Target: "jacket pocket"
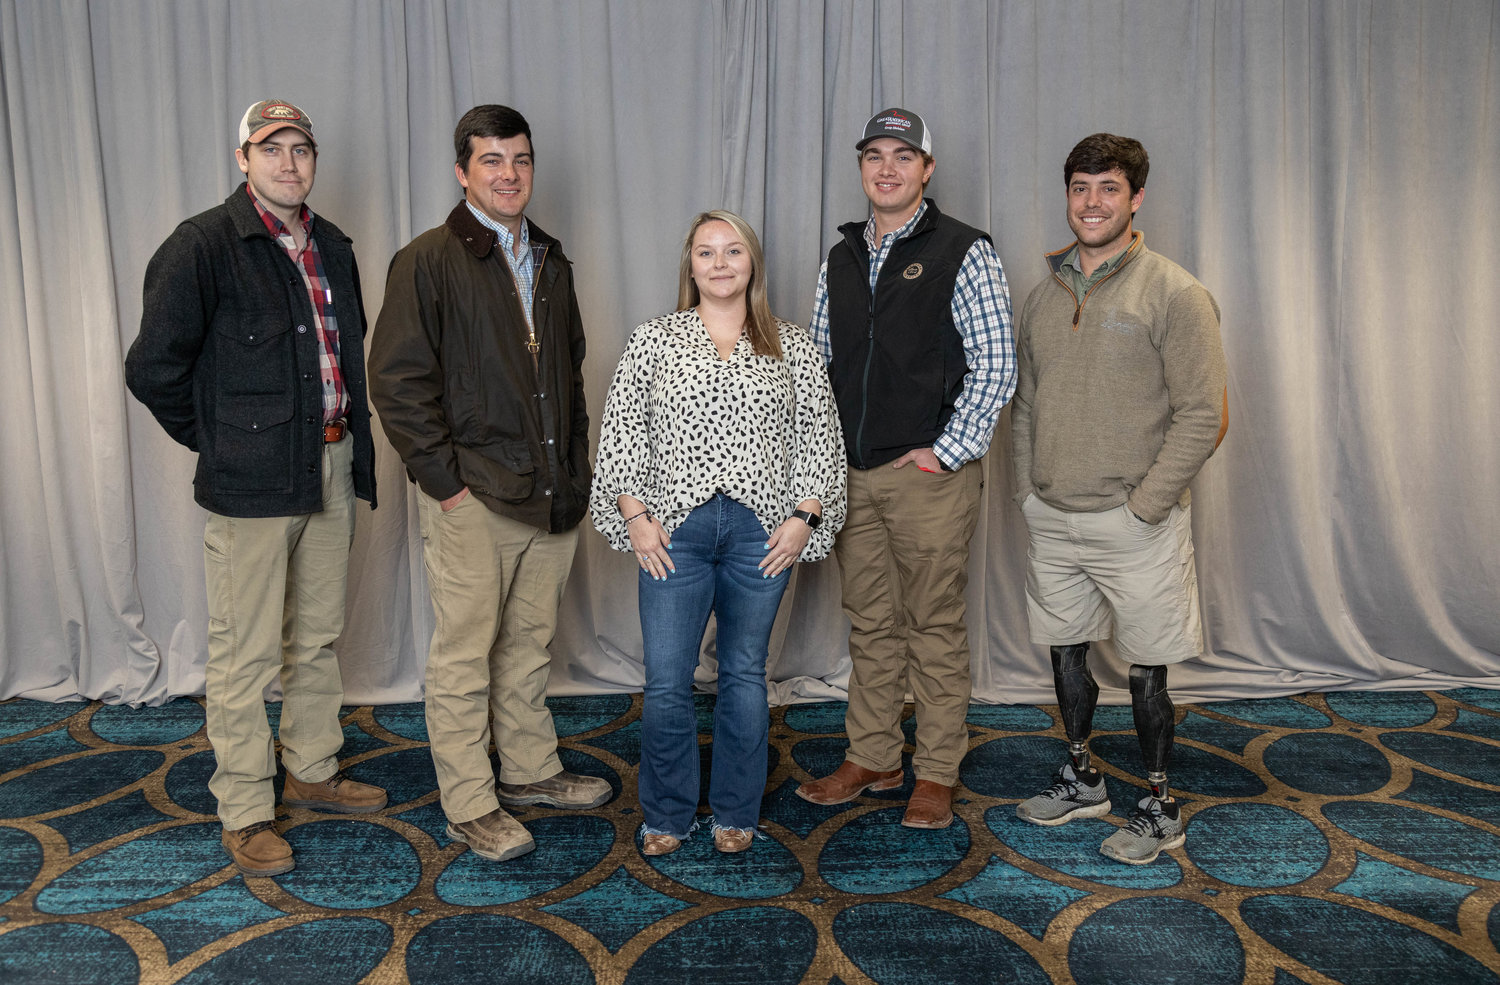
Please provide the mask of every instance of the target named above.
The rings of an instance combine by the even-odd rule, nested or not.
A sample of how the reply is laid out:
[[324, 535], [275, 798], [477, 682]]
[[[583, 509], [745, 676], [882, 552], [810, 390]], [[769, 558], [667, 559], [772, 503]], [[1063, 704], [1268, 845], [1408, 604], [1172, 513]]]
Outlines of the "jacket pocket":
[[288, 381], [295, 379], [295, 339], [291, 332], [291, 324], [285, 311], [265, 309], [222, 312], [215, 318], [217, 372], [224, 393], [250, 396], [263, 395], [285, 387]]
[[222, 396], [217, 402], [215, 436], [212, 458], [215, 490], [226, 493], [251, 492], [290, 492], [292, 488], [292, 449], [293, 429], [289, 424], [293, 416], [293, 397], [288, 393]]
[[520, 503], [531, 499], [535, 484], [535, 469], [527, 443], [520, 441], [496, 441], [480, 446], [455, 445], [460, 477], [474, 492], [505, 502]]

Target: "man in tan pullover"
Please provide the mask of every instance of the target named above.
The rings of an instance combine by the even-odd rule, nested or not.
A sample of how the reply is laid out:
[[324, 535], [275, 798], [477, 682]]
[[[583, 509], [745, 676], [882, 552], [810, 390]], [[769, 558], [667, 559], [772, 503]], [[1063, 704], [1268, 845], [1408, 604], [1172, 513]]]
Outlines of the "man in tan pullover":
[[1202, 648], [1187, 487], [1222, 439], [1227, 423], [1226, 366], [1219, 333], [1219, 307], [1206, 289], [1177, 264], [1148, 250], [1131, 222], [1143, 199], [1149, 160], [1139, 141], [1102, 133], [1085, 138], [1072, 150], [1064, 166], [1068, 222], [1077, 242], [1049, 256], [1050, 276], [1032, 291], [1016, 323], [1018, 382], [1012, 413], [1016, 497], [1030, 532], [1027, 596], [1031, 640], [1049, 646], [1058, 701], [1069, 743], [1069, 759], [1048, 789], [1017, 806], [1018, 818], [1048, 827], [1111, 812], [1103, 776], [1091, 766], [1087, 746], [1098, 689], [1086, 661], [1090, 641], [1114, 637], [1116, 651], [1128, 662], [1133, 713], [1150, 789], [1131, 816], [1100, 848], [1105, 855], [1130, 864], [1146, 864], [1185, 840], [1181, 810], [1166, 786], [1176, 713], [1166, 689], [1166, 667], [1198, 655]]

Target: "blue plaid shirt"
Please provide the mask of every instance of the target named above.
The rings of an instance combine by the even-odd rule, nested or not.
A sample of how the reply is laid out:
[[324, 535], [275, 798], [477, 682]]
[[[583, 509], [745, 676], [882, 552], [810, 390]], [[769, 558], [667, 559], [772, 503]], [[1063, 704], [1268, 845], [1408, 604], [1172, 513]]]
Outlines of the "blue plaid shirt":
[[540, 264], [546, 248], [540, 245], [532, 246], [529, 237], [529, 224], [523, 216], [520, 223], [520, 248], [518, 257], [515, 248], [515, 236], [504, 226], [489, 217], [466, 200], [465, 204], [480, 223], [496, 233], [501, 250], [515, 280], [520, 293], [522, 310], [530, 330], [534, 333], [533, 314], [533, 303], [535, 271]]
[[[979, 238], [968, 251], [957, 275], [951, 306], [952, 319], [962, 338], [969, 372], [945, 430], [933, 444], [933, 452], [945, 466], [954, 469], [987, 453], [1001, 410], [1015, 392], [1016, 365], [1008, 285], [998, 256], [989, 241]], [[896, 241], [908, 236], [927, 209], [925, 200], [907, 223], [876, 241], [876, 227], [873, 214], [865, 227], [865, 240], [870, 252], [869, 284], [873, 295], [880, 270]], [[828, 363], [833, 359], [828, 312], [827, 265], [826, 258], [820, 270], [809, 333]]]

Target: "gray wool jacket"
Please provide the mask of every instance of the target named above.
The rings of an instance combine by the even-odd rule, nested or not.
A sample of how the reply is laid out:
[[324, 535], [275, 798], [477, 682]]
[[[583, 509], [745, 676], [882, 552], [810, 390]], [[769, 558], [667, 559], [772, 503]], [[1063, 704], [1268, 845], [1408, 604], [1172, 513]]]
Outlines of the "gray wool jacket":
[[[183, 221], [155, 253], [146, 270], [141, 328], [126, 357], [126, 384], [173, 439], [200, 454], [194, 481], [196, 502], [225, 517], [300, 516], [322, 511], [323, 407], [318, 345], [311, 300], [301, 274], [267, 229], [242, 183], [221, 205]], [[366, 322], [352, 242], [334, 223], [316, 215], [312, 229], [332, 292], [339, 333], [340, 368], [349, 398], [347, 421], [353, 441], [353, 477], [356, 496], [375, 505], [374, 456], [363, 359]]]

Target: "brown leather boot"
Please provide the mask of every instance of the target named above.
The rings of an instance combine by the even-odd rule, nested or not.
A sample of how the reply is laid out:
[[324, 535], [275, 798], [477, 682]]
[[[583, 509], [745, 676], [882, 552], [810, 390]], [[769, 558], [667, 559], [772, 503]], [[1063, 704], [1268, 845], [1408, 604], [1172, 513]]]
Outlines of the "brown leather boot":
[[653, 834], [649, 833], [643, 835], [643, 854], [649, 856], [657, 856], [669, 854], [677, 850], [681, 844], [681, 840], [673, 836], [665, 834]]
[[718, 828], [714, 833], [714, 842], [716, 850], [721, 853], [730, 854], [744, 852], [751, 847], [754, 837], [754, 831], [728, 828]]
[[466, 843], [471, 851], [483, 858], [498, 861], [508, 860], [531, 852], [535, 847], [533, 836], [521, 824], [500, 807], [491, 812], [471, 821], [456, 823], [450, 821], [447, 827], [447, 835], [455, 841]]
[[382, 809], [387, 803], [387, 793], [381, 788], [349, 779], [342, 770], [320, 783], [305, 783], [287, 772], [282, 795], [282, 803], [288, 806], [337, 813], [369, 813]]
[[607, 780], [597, 777], [580, 775], [562, 771], [549, 778], [526, 784], [512, 784], [500, 782], [497, 789], [497, 800], [506, 807], [519, 807], [539, 805], [562, 809], [590, 809], [600, 806], [614, 795]]
[[928, 829], [939, 829], [948, 827], [952, 822], [954, 816], [951, 809], [953, 787], [940, 784], [933, 781], [917, 779], [902, 822], [905, 827]]
[[260, 821], [236, 830], [222, 830], [221, 844], [240, 872], [245, 875], [262, 877], [278, 875], [291, 871], [294, 867], [293, 854], [289, 844], [279, 835], [272, 821]]
[[877, 791], [897, 788], [903, 783], [903, 769], [882, 772], [866, 769], [846, 759], [834, 773], [820, 779], [802, 784], [796, 791], [798, 796], [812, 803], [826, 806], [849, 802], [867, 789]]

